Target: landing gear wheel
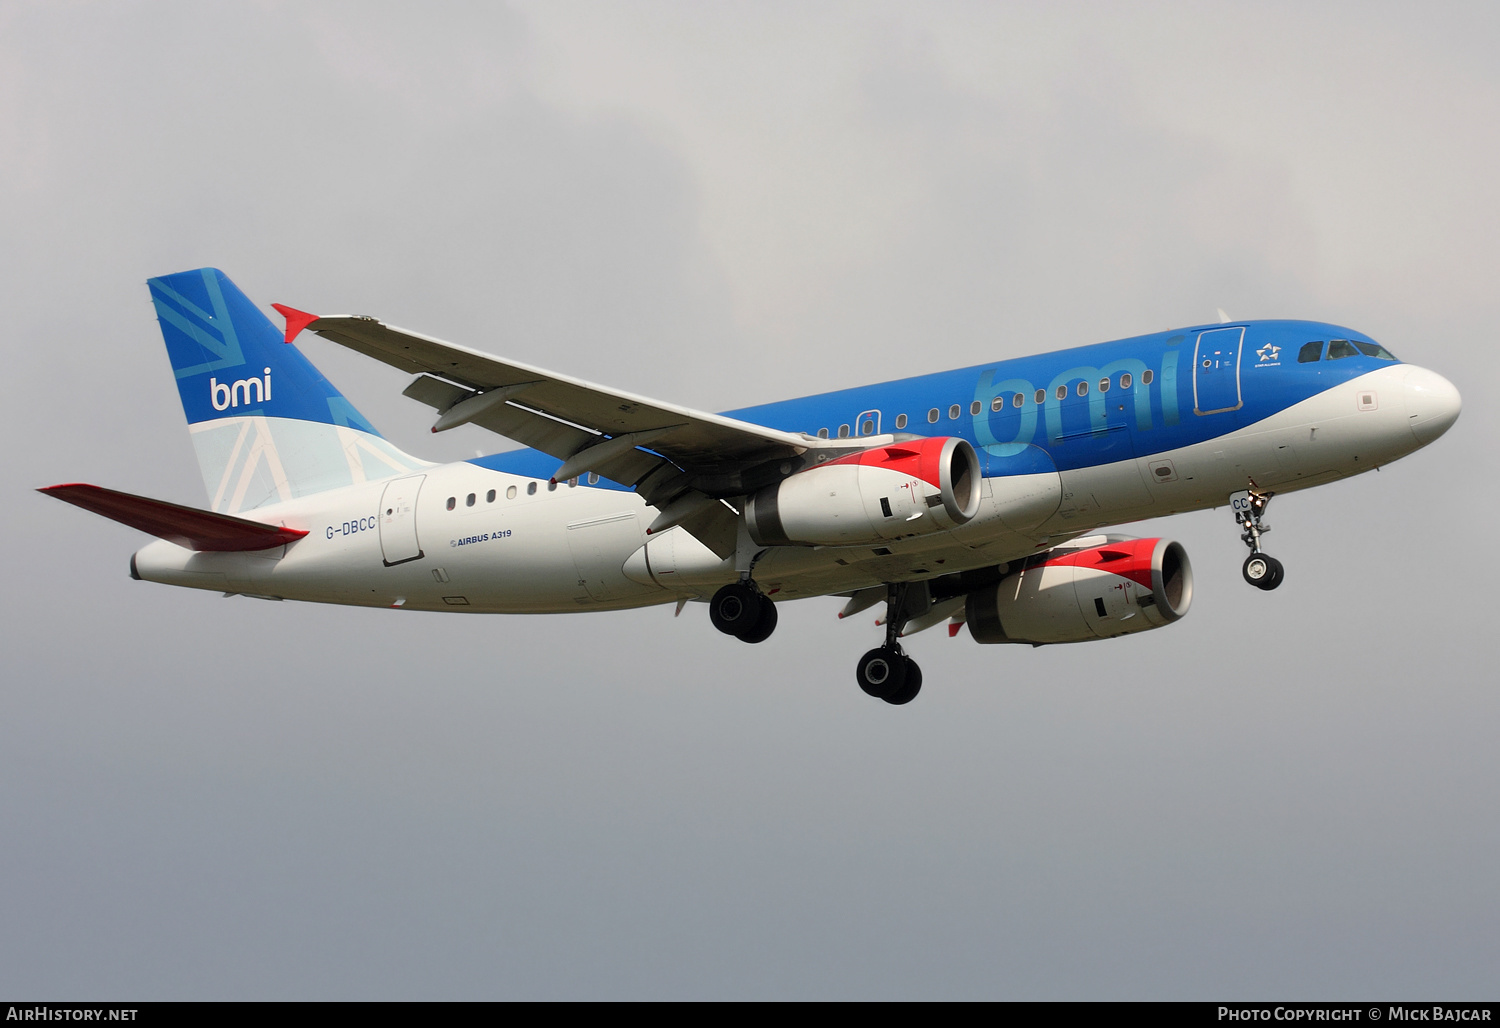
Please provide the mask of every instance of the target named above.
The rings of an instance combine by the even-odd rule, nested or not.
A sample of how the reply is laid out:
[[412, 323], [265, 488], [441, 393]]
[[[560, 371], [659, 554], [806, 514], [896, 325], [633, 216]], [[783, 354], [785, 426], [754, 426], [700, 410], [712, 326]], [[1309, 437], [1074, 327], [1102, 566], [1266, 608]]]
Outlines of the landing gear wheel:
[[867, 694], [875, 698], [886, 699], [899, 693], [907, 685], [908, 671], [914, 665], [898, 649], [883, 646], [869, 651], [860, 658], [855, 672], [860, 688]]
[[1261, 553], [1252, 553], [1242, 565], [1242, 574], [1246, 582], [1263, 590], [1269, 591], [1278, 587], [1284, 579], [1284, 568], [1279, 560]]
[[760, 608], [760, 613], [758, 618], [750, 628], [738, 635], [739, 639], [744, 642], [753, 644], [763, 642], [774, 632], [778, 622], [778, 614], [775, 603], [763, 595], [756, 593], [756, 599]]
[[748, 583], [736, 582], [723, 587], [715, 593], [710, 602], [710, 617], [714, 627], [725, 634], [739, 636], [754, 629], [757, 625], [761, 614], [760, 595]]
[[723, 633], [734, 636], [748, 643], [759, 643], [768, 638], [777, 626], [778, 614], [774, 603], [757, 590], [752, 583], [736, 582], [725, 586], [716, 592], [710, 603], [710, 618], [715, 627]]
[[893, 705], [902, 705], [908, 703], [917, 696], [920, 691], [923, 679], [919, 665], [910, 658], [906, 656], [906, 680], [904, 686], [895, 692], [883, 697], [886, 702]]
[[1242, 566], [1242, 576], [1247, 583], [1253, 586], [1262, 587], [1262, 583], [1270, 576], [1270, 567], [1269, 558], [1259, 553], [1252, 553], [1245, 561]]

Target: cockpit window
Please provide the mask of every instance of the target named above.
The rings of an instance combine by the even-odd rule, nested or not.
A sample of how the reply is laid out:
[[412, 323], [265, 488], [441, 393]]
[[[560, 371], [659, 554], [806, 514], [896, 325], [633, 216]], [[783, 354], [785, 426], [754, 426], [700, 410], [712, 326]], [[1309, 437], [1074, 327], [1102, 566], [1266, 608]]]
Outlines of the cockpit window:
[[1354, 341], [1354, 345], [1359, 349], [1359, 351], [1367, 356], [1383, 360], [1388, 360], [1393, 361], [1397, 359], [1388, 350], [1376, 343], [1368, 342]]
[[1304, 344], [1301, 348], [1298, 355], [1298, 362], [1302, 363], [1317, 362], [1321, 358], [1323, 346], [1323, 341], [1315, 341]]
[[1330, 341], [1327, 357], [1328, 360], [1333, 360], [1356, 356], [1359, 352], [1350, 341], [1346, 340], [1335, 339]]

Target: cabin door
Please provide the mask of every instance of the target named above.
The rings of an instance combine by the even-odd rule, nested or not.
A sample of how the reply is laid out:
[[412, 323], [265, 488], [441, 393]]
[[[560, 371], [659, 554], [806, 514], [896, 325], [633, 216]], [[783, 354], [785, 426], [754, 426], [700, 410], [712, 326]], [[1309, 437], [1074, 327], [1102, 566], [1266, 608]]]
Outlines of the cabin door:
[[1241, 327], [1208, 330], [1199, 334], [1194, 359], [1194, 389], [1195, 413], [1201, 415], [1236, 410], [1241, 407], [1239, 365], [1245, 328]]
[[384, 562], [387, 567], [421, 558], [423, 554], [417, 536], [415, 518], [417, 496], [425, 476], [419, 475], [392, 480], [384, 489], [379, 512], [380, 540]]

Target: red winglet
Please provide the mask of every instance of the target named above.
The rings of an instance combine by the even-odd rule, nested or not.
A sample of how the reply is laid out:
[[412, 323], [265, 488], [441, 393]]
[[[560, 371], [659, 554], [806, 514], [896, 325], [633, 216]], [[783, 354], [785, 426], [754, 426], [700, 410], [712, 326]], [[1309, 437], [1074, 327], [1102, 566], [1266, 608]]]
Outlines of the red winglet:
[[133, 495], [82, 483], [71, 483], [42, 488], [38, 491], [192, 550], [228, 552], [261, 550], [292, 542], [307, 535], [307, 531], [263, 523]]
[[283, 305], [274, 303], [270, 305], [285, 317], [286, 321], [285, 336], [285, 343], [290, 344], [300, 332], [312, 323], [318, 320], [319, 316], [305, 312]]

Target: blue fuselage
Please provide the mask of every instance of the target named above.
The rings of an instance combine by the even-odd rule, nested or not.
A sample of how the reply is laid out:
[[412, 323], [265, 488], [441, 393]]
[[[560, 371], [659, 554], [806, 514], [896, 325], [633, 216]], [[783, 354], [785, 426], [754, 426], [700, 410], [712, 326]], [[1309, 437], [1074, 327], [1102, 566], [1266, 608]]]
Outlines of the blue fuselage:
[[[1278, 320], [1199, 326], [1068, 349], [724, 412], [729, 416], [776, 429], [837, 438], [897, 433], [964, 437], [978, 448], [987, 477], [1087, 468], [1178, 449], [1244, 428], [1325, 390], [1396, 362], [1363, 333], [1320, 322]], [[512, 473], [545, 477], [555, 470], [557, 459], [530, 449], [476, 459], [475, 464]]]

